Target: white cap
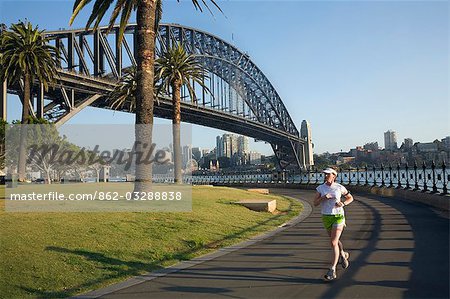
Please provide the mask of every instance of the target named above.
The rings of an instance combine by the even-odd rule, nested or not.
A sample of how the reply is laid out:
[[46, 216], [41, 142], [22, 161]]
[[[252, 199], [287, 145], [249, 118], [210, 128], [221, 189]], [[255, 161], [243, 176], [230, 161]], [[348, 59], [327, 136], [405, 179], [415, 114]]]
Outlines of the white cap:
[[323, 173], [331, 173], [335, 175], [336, 177], [337, 175], [337, 174], [336, 170], [335, 170], [331, 168], [325, 168], [327, 169], [323, 170]]

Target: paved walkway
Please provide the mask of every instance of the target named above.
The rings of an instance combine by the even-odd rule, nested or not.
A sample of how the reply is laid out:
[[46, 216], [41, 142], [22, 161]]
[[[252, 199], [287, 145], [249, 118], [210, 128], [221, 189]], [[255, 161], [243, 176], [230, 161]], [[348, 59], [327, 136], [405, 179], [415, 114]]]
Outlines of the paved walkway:
[[[314, 209], [310, 216], [303, 221], [252, 245], [166, 275], [141, 282], [107, 294], [103, 294], [100, 298], [299, 298], [449, 298], [449, 220], [447, 216], [422, 205], [409, 203], [397, 200], [377, 197], [355, 195], [355, 202], [346, 209], [347, 217], [347, 226], [342, 239], [346, 250], [350, 252], [350, 267], [344, 271], [338, 266], [338, 280], [330, 283], [323, 282], [322, 278], [328, 266], [331, 253], [328, 243], [328, 238], [322, 226], [318, 207]], [[313, 192], [302, 190], [272, 190], [273, 192], [307, 200], [311, 204]], [[104, 290], [89, 295], [102, 294]]]

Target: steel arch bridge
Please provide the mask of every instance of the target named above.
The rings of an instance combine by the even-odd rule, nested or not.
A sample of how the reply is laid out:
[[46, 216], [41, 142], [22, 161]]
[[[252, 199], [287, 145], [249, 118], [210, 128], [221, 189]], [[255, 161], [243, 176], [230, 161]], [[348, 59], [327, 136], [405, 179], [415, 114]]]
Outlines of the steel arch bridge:
[[[301, 136], [276, 90], [263, 73], [250, 59], [248, 55], [225, 41], [209, 33], [177, 24], [161, 24], [157, 33], [156, 54], [158, 56], [174, 43], [180, 43], [188, 53], [196, 55], [208, 73], [204, 83], [210, 89], [209, 93], [199, 86], [195, 86], [197, 99], [191, 100], [187, 91], [182, 89], [182, 120], [188, 122], [233, 132], [265, 141], [271, 144], [281, 169], [292, 168], [303, 168], [313, 163], [304, 152], [309, 150], [306, 136]], [[108, 32], [106, 26], [95, 30], [65, 30], [44, 32], [47, 36], [60, 51], [63, 58], [58, 63], [59, 69], [57, 83], [46, 92], [38, 81], [33, 83], [33, 99], [29, 107], [36, 107], [30, 112], [37, 117], [42, 117], [60, 126], [84, 108], [90, 106], [107, 109], [111, 109], [108, 95], [114, 88], [125, 69], [136, 65], [135, 56], [135, 24], [129, 24], [126, 29], [122, 45], [117, 47], [118, 27]], [[154, 113], [155, 117], [172, 118], [172, 100], [166, 95], [155, 100]], [[6, 120], [6, 92], [18, 94], [23, 103], [23, 83], [7, 87], [5, 81], [2, 85], [2, 117]], [[132, 112], [126, 104], [121, 110]]]

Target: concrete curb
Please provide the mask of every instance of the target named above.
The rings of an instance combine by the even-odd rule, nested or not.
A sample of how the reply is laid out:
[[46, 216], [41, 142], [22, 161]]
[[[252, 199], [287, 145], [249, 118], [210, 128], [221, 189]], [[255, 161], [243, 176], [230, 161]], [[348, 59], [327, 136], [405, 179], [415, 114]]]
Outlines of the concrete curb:
[[303, 209], [299, 215], [277, 228], [234, 245], [222, 248], [215, 251], [190, 260], [181, 262], [163, 269], [152, 272], [142, 275], [133, 277], [125, 281], [113, 284], [109, 286], [83, 294], [74, 296], [69, 298], [77, 299], [97, 298], [135, 285], [174, 273], [222, 256], [240, 249], [242, 249], [268, 238], [288, 228], [289, 227], [297, 224], [309, 217], [313, 210], [311, 205], [304, 200], [288, 196], [281, 195], [299, 201], [303, 204]]

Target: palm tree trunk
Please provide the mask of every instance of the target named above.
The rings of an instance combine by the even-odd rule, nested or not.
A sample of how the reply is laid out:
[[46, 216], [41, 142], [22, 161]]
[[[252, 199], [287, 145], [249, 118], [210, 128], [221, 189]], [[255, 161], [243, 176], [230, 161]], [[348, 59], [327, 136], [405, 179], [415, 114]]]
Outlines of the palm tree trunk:
[[181, 146], [180, 137], [181, 110], [180, 106], [181, 90], [181, 80], [176, 81], [172, 82], [173, 119], [173, 139], [174, 161], [174, 180], [175, 184], [182, 184], [181, 164], [182, 164]]
[[18, 156], [18, 182], [24, 182], [26, 178], [26, 167], [27, 135], [27, 128], [29, 113], [29, 105], [31, 94], [30, 86], [31, 82], [30, 74], [27, 71], [24, 76], [24, 91], [23, 102], [22, 117], [20, 133], [19, 158]]
[[[151, 147], [152, 141], [153, 110], [154, 98], [153, 83], [154, 85], [154, 70], [155, 26], [156, 0], [140, 0], [138, 5], [137, 12], [137, 30], [136, 34], [137, 52], [136, 60], [137, 64], [137, 75], [135, 137], [136, 144], [135, 151], [142, 153], [145, 158], [146, 152]], [[152, 181], [152, 164], [141, 163], [137, 160], [135, 173], [136, 179], [134, 189], [135, 192], [150, 191]], [[135, 159], [137, 159], [138, 155], [135, 155]]]

